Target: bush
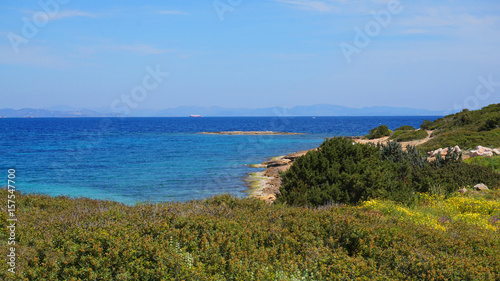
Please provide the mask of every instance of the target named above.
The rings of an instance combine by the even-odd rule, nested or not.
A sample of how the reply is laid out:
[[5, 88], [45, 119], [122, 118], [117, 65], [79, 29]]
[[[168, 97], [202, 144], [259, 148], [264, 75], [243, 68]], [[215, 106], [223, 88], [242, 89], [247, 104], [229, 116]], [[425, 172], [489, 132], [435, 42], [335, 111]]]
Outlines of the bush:
[[462, 129], [458, 129], [453, 131], [447, 132], [443, 132], [436, 136], [432, 139], [418, 147], [423, 151], [427, 151], [434, 150], [438, 148], [451, 147], [458, 145], [463, 149], [472, 149], [479, 145], [487, 146], [500, 147], [500, 129], [497, 129], [489, 131], [478, 132]]
[[[16, 229], [16, 274], [9, 274], [7, 262], [0, 263], [0, 280], [268, 280], [496, 280], [500, 278], [500, 231], [490, 230], [498, 226], [494, 204], [477, 200], [463, 202], [450, 200], [444, 206], [463, 208], [468, 212], [462, 214], [455, 211], [449, 215], [454, 221], [442, 219], [443, 208], [435, 210], [436, 216], [423, 221], [431, 210], [420, 215], [414, 209], [402, 208], [397, 204], [374, 204], [361, 207], [338, 207], [308, 208], [294, 207], [277, 204], [269, 205], [254, 199], [240, 199], [224, 196], [182, 203], [167, 203], [127, 206], [115, 202], [24, 194], [16, 192], [16, 212], [19, 224]], [[476, 225], [468, 215], [471, 204], [474, 212], [484, 216], [479, 218], [486, 221]], [[5, 241], [0, 250], [0, 255], [6, 257], [8, 249]], [[1, 189], [0, 198], [7, 198], [7, 189]], [[6, 214], [6, 204], [1, 204], [0, 212]], [[1, 233], [0, 240], [7, 241], [7, 235]], [[436, 224], [447, 230], [431, 227]], [[482, 230], [483, 224], [490, 227]]]
[[331, 203], [338, 203], [355, 204], [361, 201], [377, 198], [389, 199], [406, 204], [412, 204], [414, 192], [436, 192], [436, 186], [443, 195], [448, 195], [458, 190], [460, 186], [473, 185], [482, 182], [486, 184], [491, 188], [498, 188], [500, 184], [500, 175], [487, 168], [474, 165], [469, 165], [461, 161], [461, 154], [455, 153], [449, 154], [445, 158], [437, 157], [435, 161], [431, 163], [414, 147], [409, 146], [405, 152], [399, 143], [390, 142], [386, 145], [375, 146], [360, 144], [353, 144], [351, 140], [343, 138], [333, 138], [324, 142], [318, 151], [312, 151], [296, 160], [289, 170], [282, 174], [282, 180], [281, 195], [277, 197], [278, 202], [302, 206], [319, 206]]
[[390, 136], [392, 132], [386, 125], [382, 125], [380, 126], [375, 128], [369, 131], [369, 134], [364, 137], [367, 139], [374, 139], [383, 137], [388, 136]]
[[398, 131], [394, 131], [389, 138], [389, 140], [393, 140], [401, 135], [406, 133], [408, 131], [400, 130]]
[[293, 205], [305, 205], [318, 206], [333, 202], [337, 202], [354, 204], [360, 201], [380, 197], [402, 200], [411, 195], [411, 191], [407, 188], [404, 179], [409, 173], [409, 163], [398, 165], [389, 161], [382, 161], [379, 147], [361, 144], [353, 144], [351, 140], [344, 138], [333, 138], [324, 142], [317, 151], [310, 151], [304, 156], [298, 158], [288, 171], [282, 175], [282, 186], [280, 190], [281, 194], [278, 198], [278, 202], [286, 202]]
[[407, 131], [409, 130], [412, 131], [416, 129], [412, 126], [406, 125], [405, 125], [403, 126], [402, 126], [394, 130], [395, 131]]
[[471, 148], [478, 145], [489, 146], [500, 146], [500, 104], [491, 104], [479, 110], [471, 111], [464, 109], [463, 111], [440, 118], [433, 121], [425, 120], [419, 128], [429, 130], [435, 130], [432, 135], [435, 139], [420, 148], [427, 150], [436, 149], [440, 147], [453, 146], [458, 145], [462, 148]]
[[398, 142], [402, 142], [409, 141], [418, 140], [426, 138], [428, 134], [427, 133], [425, 130], [416, 130], [412, 131], [399, 131], [397, 132], [402, 132], [404, 133], [400, 134], [393, 138], [394, 135], [390, 137], [392, 139]]
[[463, 161], [466, 163], [480, 166], [487, 167], [498, 173], [500, 173], [500, 156], [494, 156], [492, 157], [478, 157], [470, 158]]

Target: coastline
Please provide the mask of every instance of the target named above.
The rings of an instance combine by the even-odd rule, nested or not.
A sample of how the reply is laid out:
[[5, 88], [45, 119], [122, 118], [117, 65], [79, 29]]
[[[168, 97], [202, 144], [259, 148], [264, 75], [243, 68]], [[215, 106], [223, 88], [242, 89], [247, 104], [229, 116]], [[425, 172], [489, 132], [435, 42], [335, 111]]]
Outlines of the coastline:
[[304, 155], [313, 150], [317, 150], [319, 148], [314, 148], [314, 149], [296, 152], [281, 156], [273, 157], [259, 164], [250, 165], [255, 168], [265, 168], [265, 170], [260, 172], [250, 173], [248, 177], [244, 180], [250, 185], [250, 193], [249, 197], [259, 199], [264, 201], [267, 203], [271, 203], [276, 200], [276, 196], [280, 193], [279, 189], [281, 185], [281, 180], [280, 173], [284, 172], [289, 169], [294, 162], [296, 158]]

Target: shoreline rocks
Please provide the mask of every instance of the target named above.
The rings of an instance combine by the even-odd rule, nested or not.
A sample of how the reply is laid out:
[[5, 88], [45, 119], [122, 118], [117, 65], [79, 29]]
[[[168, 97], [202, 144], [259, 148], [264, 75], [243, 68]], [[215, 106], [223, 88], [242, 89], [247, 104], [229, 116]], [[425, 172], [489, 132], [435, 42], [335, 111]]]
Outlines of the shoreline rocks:
[[297, 158], [306, 154], [311, 150], [307, 150], [288, 154], [284, 156], [274, 157], [269, 160], [265, 161], [260, 164], [253, 164], [252, 167], [259, 168], [266, 168], [266, 170], [250, 174], [248, 181], [252, 190], [250, 196], [256, 198], [263, 200], [268, 203], [272, 203], [276, 200], [276, 196], [280, 194], [279, 188], [281, 187], [281, 180], [280, 173], [284, 172], [289, 169], [295, 160]]

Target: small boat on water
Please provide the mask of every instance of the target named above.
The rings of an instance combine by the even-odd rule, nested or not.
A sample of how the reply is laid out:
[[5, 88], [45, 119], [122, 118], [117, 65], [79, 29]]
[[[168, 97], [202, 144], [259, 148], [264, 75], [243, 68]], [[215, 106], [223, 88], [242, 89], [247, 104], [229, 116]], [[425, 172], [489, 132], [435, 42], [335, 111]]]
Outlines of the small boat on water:
[[200, 115], [190, 115], [190, 117], [203, 117]]

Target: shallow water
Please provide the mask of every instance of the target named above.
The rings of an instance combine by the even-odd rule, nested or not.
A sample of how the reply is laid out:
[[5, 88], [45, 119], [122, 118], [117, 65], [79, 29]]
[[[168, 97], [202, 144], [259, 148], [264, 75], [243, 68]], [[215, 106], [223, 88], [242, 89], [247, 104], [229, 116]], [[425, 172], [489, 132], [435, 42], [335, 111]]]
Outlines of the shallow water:
[[[129, 204], [144, 201], [182, 201], [204, 198], [217, 194], [227, 193], [242, 197], [246, 196], [247, 187], [243, 179], [247, 173], [257, 171], [248, 164], [260, 163], [269, 157], [317, 147], [326, 137], [360, 135], [366, 135], [370, 129], [384, 123], [392, 129], [405, 125], [419, 126], [424, 119], [434, 119], [438, 117], [301, 117], [246, 117], [208, 118], [10, 118], [0, 119], [0, 167], [4, 172], [4, 183], [7, 179], [7, 169], [16, 169], [16, 187], [21, 192], [55, 195], [83, 196], [98, 199], [110, 199]], [[301, 135], [250, 136], [209, 135], [197, 134], [206, 131], [280, 131], [306, 133]]]

